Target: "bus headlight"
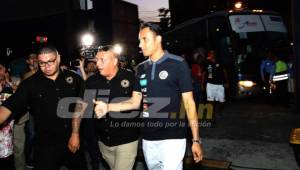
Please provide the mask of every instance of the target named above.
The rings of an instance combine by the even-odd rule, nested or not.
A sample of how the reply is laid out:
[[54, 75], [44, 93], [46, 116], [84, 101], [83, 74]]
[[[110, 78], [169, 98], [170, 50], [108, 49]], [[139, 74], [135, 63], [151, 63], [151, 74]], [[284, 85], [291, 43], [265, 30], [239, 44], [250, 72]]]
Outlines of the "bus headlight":
[[252, 81], [244, 80], [245, 81], [240, 81], [238, 82], [240, 86], [247, 87], [245, 88], [250, 88], [254, 86], [255, 85], [257, 84]]

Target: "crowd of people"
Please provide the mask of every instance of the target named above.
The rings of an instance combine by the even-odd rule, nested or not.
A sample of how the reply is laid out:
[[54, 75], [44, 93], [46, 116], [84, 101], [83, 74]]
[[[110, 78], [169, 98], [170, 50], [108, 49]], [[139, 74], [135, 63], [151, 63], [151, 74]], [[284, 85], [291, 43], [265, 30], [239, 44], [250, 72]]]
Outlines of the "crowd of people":
[[[62, 165], [71, 170], [82, 170], [87, 169], [86, 151], [89, 154], [93, 170], [98, 170], [100, 158], [104, 159], [111, 170], [126, 170], [133, 169], [138, 153], [138, 147], [141, 146], [148, 169], [179, 170], [183, 168], [183, 160], [187, 146], [191, 145], [194, 161], [198, 164], [203, 158], [203, 153], [200, 136], [197, 109], [199, 103], [207, 102], [213, 105], [215, 114], [221, 114], [226, 100], [226, 90], [229, 86], [228, 73], [215, 50], [195, 49], [190, 56], [179, 56], [174, 55], [163, 49], [161, 29], [158, 25], [150, 23], [143, 23], [140, 28], [139, 35], [140, 47], [144, 56], [149, 58], [134, 68], [128, 63], [127, 57], [118, 55], [112, 48], [100, 48], [93, 59], [79, 58], [74, 71], [61, 64], [61, 57], [58, 50], [53, 46], [47, 44], [34, 53], [29, 54], [26, 60], [27, 67], [23, 74], [18, 77], [10, 76], [7, 65], [0, 63], [0, 162], [1, 168], [9, 170], [23, 170], [27, 167], [33, 167], [37, 170], [58, 170]], [[272, 51], [268, 51], [266, 59], [262, 61], [260, 70], [262, 82], [271, 90], [278, 89], [273, 93], [280, 98], [284, 95], [288, 86], [285, 75], [291, 76], [288, 64], [278, 58]], [[181, 103], [185, 107], [187, 118], [180, 117]], [[75, 102], [69, 105], [61, 102], [70, 100], [76, 98]], [[186, 133], [189, 126], [191, 133]], [[189, 57], [190, 62], [185, 61]]]
[[[112, 170], [127, 170], [133, 168], [138, 152], [139, 142], [142, 142], [142, 150], [148, 169], [182, 169], [186, 146], [190, 144], [195, 163], [201, 162], [203, 155], [196, 106], [193, 96], [193, 83], [189, 67], [183, 58], [169, 53], [162, 48], [162, 40], [161, 29], [157, 24], [145, 23], [141, 26], [139, 34], [140, 46], [144, 55], [149, 58], [133, 70], [126, 61], [110, 48], [99, 49], [93, 60], [80, 59], [77, 70], [71, 71], [66, 67], [61, 65], [61, 57], [58, 50], [53, 46], [47, 44], [34, 53], [27, 56], [28, 69], [19, 78], [11, 77], [5, 64], [0, 64], [1, 95], [0, 118], [0, 159], [1, 169], [14, 170], [21, 170], [32, 164], [36, 170], [56, 170], [63, 166], [71, 170], [82, 170], [87, 169], [86, 151], [90, 155], [92, 168], [99, 169], [99, 161], [101, 156]], [[187, 119], [182, 119], [179, 115], [181, 101], [186, 108]], [[155, 105], [162, 100], [165, 105], [163, 109]], [[189, 126], [192, 135], [189, 137], [186, 130]], [[72, 103], [64, 102], [76, 98]]]

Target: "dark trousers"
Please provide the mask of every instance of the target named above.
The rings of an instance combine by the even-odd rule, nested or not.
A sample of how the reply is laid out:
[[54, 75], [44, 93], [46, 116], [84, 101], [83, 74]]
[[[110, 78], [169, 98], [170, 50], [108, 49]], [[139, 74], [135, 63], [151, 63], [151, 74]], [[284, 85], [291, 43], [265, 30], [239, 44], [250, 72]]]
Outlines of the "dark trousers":
[[12, 154], [11, 156], [10, 156], [6, 158], [0, 158], [0, 166], [1, 170], [3, 169], [4, 170], [15, 170], [14, 165], [14, 158]]
[[96, 136], [95, 130], [94, 119], [84, 119], [81, 123], [81, 128], [83, 132], [84, 139], [85, 139], [83, 143], [84, 143], [89, 154], [90, 155], [92, 168], [94, 170], [99, 170], [99, 163], [101, 158], [101, 154], [98, 145], [98, 140]]
[[26, 124], [25, 129], [26, 136], [25, 145], [25, 151], [26, 163], [32, 163], [34, 161], [33, 158], [33, 153], [34, 137], [34, 124], [32, 115], [30, 115], [30, 119], [29, 120]]
[[274, 92], [275, 99], [278, 104], [288, 104], [289, 100], [289, 95], [288, 93], [287, 82], [288, 84], [287, 80], [283, 80], [281, 81], [275, 82], [276, 88]]
[[70, 152], [66, 145], [64, 146], [36, 146], [34, 152], [35, 152], [34, 156], [35, 162], [35, 170], [60, 170], [58, 169], [62, 166], [66, 166], [69, 170], [86, 170], [87, 168], [85, 157], [83, 152], [79, 150], [74, 154]]

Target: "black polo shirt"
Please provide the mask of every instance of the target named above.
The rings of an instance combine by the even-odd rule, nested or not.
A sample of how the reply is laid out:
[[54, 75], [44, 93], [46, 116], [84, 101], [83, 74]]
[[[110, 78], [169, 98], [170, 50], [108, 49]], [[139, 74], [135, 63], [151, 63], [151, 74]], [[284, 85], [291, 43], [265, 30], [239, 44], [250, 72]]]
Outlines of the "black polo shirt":
[[16, 92], [2, 104], [11, 111], [16, 116], [16, 114], [24, 113], [29, 107], [30, 112], [33, 116], [35, 124], [35, 130], [36, 136], [35, 136], [37, 144], [47, 145], [58, 144], [67, 144], [71, 133], [72, 127], [72, 118], [61, 118], [57, 116], [57, 108], [59, 100], [66, 97], [73, 97], [82, 96], [84, 88], [84, 82], [79, 76], [72, 72], [67, 70], [64, 70], [59, 72], [58, 78], [54, 81], [45, 77], [40, 71], [35, 74], [22, 82], [20, 84]]
[[[104, 118], [98, 119], [94, 119], [94, 123], [96, 127], [96, 134], [103, 143], [108, 146], [114, 146], [128, 143], [137, 140], [139, 136], [139, 128], [140, 124], [138, 120], [139, 112], [135, 111], [136, 112], [127, 111], [129, 112], [125, 112], [117, 113], [109, 112]], [[122, 69], [120, 69], [115, 76], [110, 81], [105, 78], [98, 73], [88, 78], [86, 82], [86, 89], [95, 89], [97, 92], [95, 97], [98, 100], [103, 100], [106, 102], [114, 102], [113, 100], [119, 97], [126, 97], [127, 99], [131, 97], [134, 83], [134, 76], [132, 72]], [[124, 115], [120, 118], [116, 115], [118, 114]], [[126, 119], [125, 116], [130, 116]]]
[[[186, 137], [187, 125], [186, 118], [182, 119], [179, 115], [182, 98], [182, 93], [187, 92], [192, 92], [193, 90], [191, 75], [190, 70], [184, 59], [178, 56], [165, 52], [163, 56], [157, 61], [153, 62], [149, 59], [139, 65], [137, 71], [134, 91], [143, 92], [143, 122], [146, 124], [142, 131], [142, 137], [147, 140], [179, 139]], [[163, 118], [159, 117], [163, 115], [168, 117]]]

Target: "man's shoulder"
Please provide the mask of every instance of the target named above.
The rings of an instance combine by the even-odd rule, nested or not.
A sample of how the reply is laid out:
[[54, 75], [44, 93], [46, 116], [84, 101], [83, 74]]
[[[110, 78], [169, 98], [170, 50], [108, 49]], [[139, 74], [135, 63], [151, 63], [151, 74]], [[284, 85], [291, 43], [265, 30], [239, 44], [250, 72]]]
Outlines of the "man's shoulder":
[[41, 77], [42, 76], [40, 71], [38, 71], [29, 76], [23, 79], [22, 82], [32, 82], [39, 81], [39, 77], [40, 79]]
[[185, 61], [184, 58], [174, 54], [170, 53], [167, 53], [165, 54], [168, 59], [176, 62], [180, 62], [180, 63]]
[[134, 76], [132, 75], [134, 75], [133, 71], [132, 71], [129, 69], [121, 69], [119, 70], [122, 75]]
[[137, 68], [145, 67], [146, 66], [150, 64], [151, 64], [151, 62], [149, 58], [147, 59], [144, 61], [143, 61], [137, 65]]
[[96, 73], [88, 77], [86, 81], [85, 82], [86, 85], [95, 84], [93, 83], [100, 82], [105, 82], [106, 78], [105, 80], [105, 77], [102, 76], [98, 73]]

